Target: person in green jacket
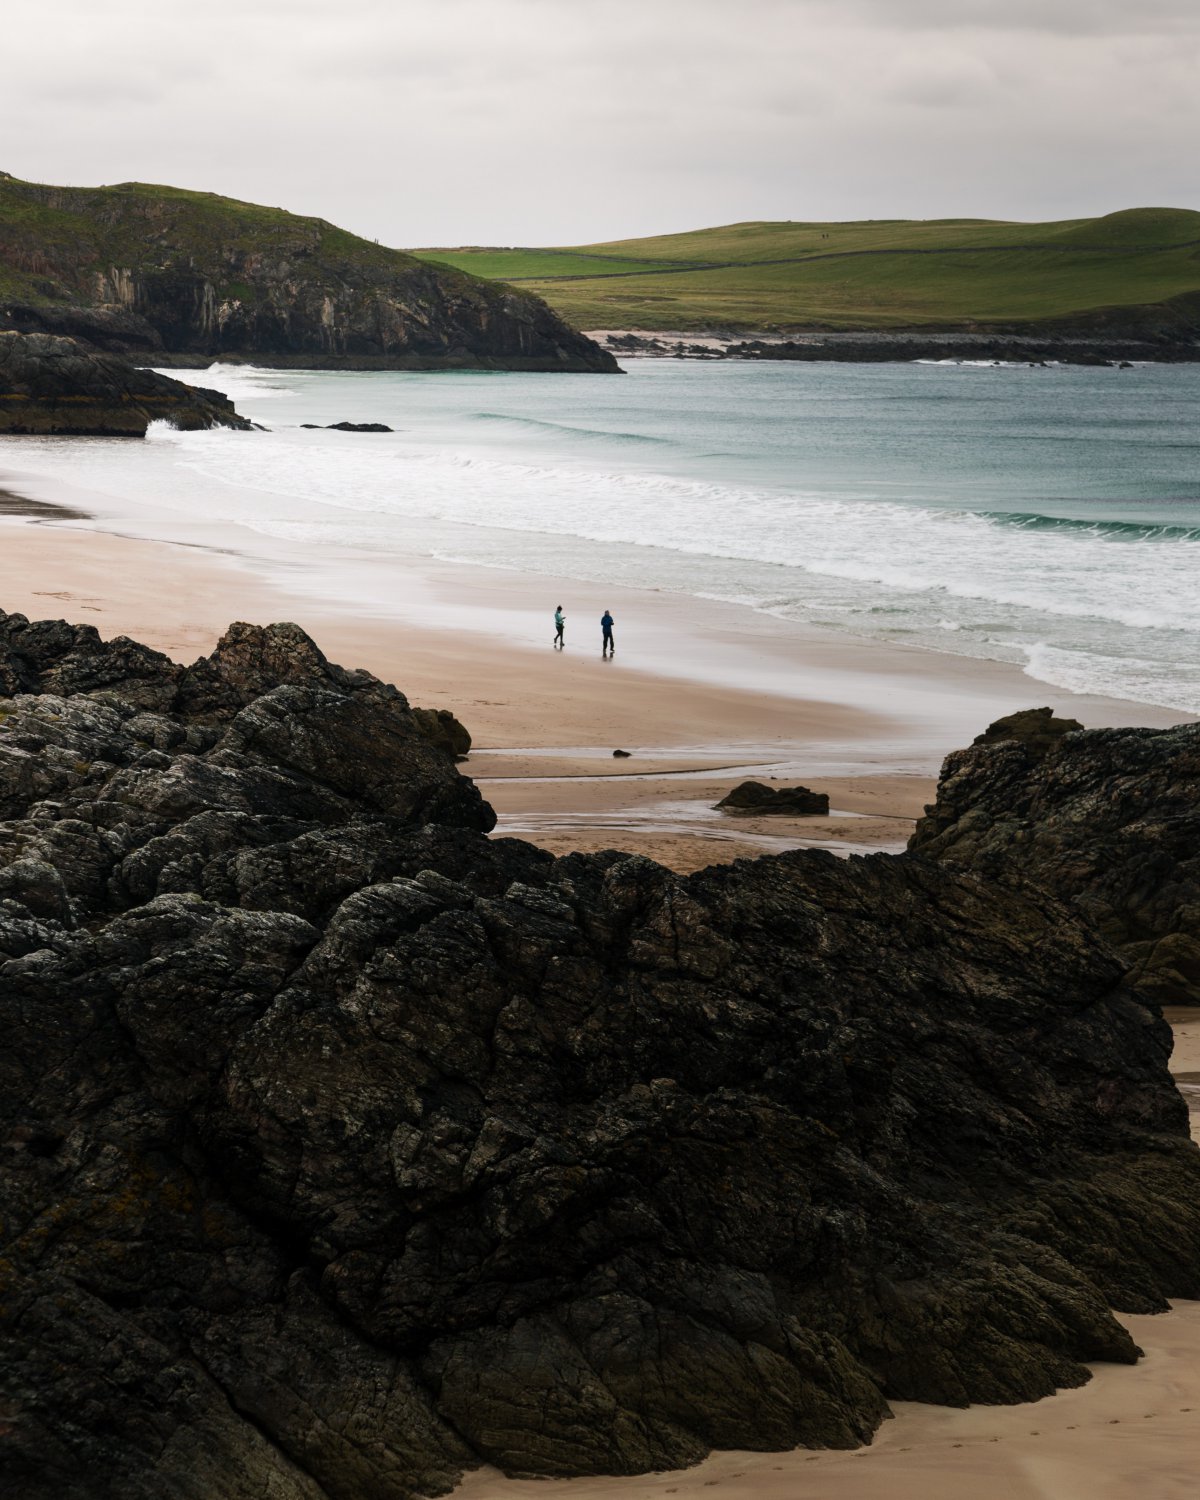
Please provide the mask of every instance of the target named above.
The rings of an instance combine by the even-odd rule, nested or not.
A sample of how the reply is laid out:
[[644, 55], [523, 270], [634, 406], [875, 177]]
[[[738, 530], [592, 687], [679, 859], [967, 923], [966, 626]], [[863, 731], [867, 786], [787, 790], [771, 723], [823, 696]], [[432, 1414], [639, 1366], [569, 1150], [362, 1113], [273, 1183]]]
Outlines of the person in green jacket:
[[565, 617], [561, 604], [555, 608], [554, 618], [555, 630], [554, 646], [558, 649], [563, 649], [565, 643], [564, 639]]

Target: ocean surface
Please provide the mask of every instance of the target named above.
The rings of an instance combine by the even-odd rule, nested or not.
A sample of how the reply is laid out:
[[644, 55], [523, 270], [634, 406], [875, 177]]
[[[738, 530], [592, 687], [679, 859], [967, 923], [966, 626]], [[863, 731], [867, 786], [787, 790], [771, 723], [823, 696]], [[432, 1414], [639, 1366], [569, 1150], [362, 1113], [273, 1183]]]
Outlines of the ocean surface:
[[[1044, 683], [1200, 713], [1200, 366], [1141, 366], [1129, 370], [948, 364], [844, 365], [633, 360], [625, 377], [496, 373], [319, 373], [216, 366], [185, 378], [223, 390], [270, 432], [182, 434], [156, 426], [147, 442], [52, 439], [9, 440], [0, 453], [0, 467], [59, 478], [134, 506], [142, 534], [178, 534], [186, 522], [235, 522], [299, 555], [344, 548], [439, 558], [545, 575], [548, 580], [590, 579], [725, 600], [841, 632], [1018, 664]], [[386, 436], [302, 430], [301, 422], [383, 421], [397, 430]]]

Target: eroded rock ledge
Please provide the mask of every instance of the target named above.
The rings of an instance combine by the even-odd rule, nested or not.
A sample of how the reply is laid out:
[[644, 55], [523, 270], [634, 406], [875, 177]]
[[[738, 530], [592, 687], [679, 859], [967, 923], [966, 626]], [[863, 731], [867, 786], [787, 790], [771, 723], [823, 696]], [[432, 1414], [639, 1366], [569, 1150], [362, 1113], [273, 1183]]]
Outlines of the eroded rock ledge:
[[150, 422], [161, 419], [184, 431], [224, 427], [248, 431], [253, 425], [237, 413], [231, 401], [218, 391], [190, 386], [150, 370], [137, 368], [118, 356], [99, 353], [66, 337], [0, 331], [0, 434], [144, 437]]
[[396, 1500], [444, 1491], [482, 1459], [515, 1473], [635, 1472], [696, 1461], [711, 1446], [853, 1445], [868, 1440], [894, 1397], [955, 1403], [1028, 1399], [1087, 1378], [1081, 1361], [1137, 1357], [1108, 1305], [1147, 1311], [1200, 1292], [1200, 1160], [1166, 1069], [1170, 1033], [1109, 949], [1064, 905], [907, 857], [845, 860], [810, 851], [714, 868], [686, 878], [620, 852], [558, 859], [514, 839], [487, 840], [492, 813], [391, 687], [330, 665], [296, 626], [234, 627], [212, 656], [185, 670], [129, 640], [104, 643], [90, 629], [0, 615], [0, 838], [0, 1110], [3, 1114], [0, 1481], [22, 1499]]

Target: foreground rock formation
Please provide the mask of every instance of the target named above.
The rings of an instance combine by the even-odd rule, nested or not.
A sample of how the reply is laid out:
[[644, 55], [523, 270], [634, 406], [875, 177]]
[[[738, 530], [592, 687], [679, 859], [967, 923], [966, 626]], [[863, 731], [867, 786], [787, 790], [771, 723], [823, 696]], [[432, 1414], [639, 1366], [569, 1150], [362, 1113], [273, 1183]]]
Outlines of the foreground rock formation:
[[1029, 1399], [1087, 1378], [1080, 1361], [1137, 1357], [1108, 1308], [1161, 1309], [1167, 1296], [1200, 1296], [1200, 1161], [1166, 1068], [1170, 1033], [1106, 946], [1066, 907], [913, 859], [797, 853], [676, 877], [645, 859], [613, 853], [557, 859], [518, 840], [484, 838], [492, 813], [391, 687], [329, 665], [297, 627], [234, 627], [211, 656], [184, 670], [143, 647], [78, 627], [0, 615], [0, 804], [0, 1126], [4, 1143], [0, 1309], [0, 1489], [25, 1499], [395, 1500], [442, 1492], [483, 1459], [514, 1473], [634, 1472], [695, 1461], [710, 1447], [850, 1446], [868, 1440], [894, 1397], [954, 1403]]
[[253, 425], [238, 415], [231, 401], [219, 392], [189, 386], [150, 370], [135, 368], [122, 358], [96, 353], [70, 338], [0, 332], [0, 434], [144, 436], [151, 421], [164, 420], [183, 430], [201, 430], [218, 426], [247, 430]]
[[199, 365], [216, 357], [304, 367], [391, 368], [465, 367], [563, 371], [617, 371], [614, 356], [571, 328], [537, 296], [393, 251], [318, 220], [208, 194], [134, 183], [91, 189], [30, 184], [0, 172], [0, 328], [68, 335], [105, 350], [151, 358], [154, 364]]
[[1131, 967], [1131, 981], [1161, 1004], [1200, 1004], [1200, 723], [1167, 730], [1135, 728], [1082, 731], [1075, 720], [1055, 720], [1047, 708], [999, 720], [970, 747], [947, 757], [935, 801], [914, 833], [909, 848], [928, 859], [975, 872], [988, 880], [1039, 885], [1075, 906]]

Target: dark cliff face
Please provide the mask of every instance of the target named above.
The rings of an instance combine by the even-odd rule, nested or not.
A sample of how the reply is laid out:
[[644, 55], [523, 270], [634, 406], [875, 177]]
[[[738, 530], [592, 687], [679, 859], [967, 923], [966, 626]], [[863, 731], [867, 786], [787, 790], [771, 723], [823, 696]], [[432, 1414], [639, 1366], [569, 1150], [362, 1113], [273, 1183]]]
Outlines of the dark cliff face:
[[989, 879], [1038, 884], [1075, 905], [1131, 967], [1131, 980], [1161, 1004], [1200, 1004], [1200, 723], [1167, 730], [1137, 728], [1082, 731], [1076, 722], [1053, 720], [1045, 708], [998, 721], [971, 747], [946, 758], [935, 801], [909, 843], [914, 853], [950, 866], [971, 869]]
[[846, 859], [808, 852], [713, 869], [685, 879], [621, 853], [556, 859], [516, 839], [487, 840], [491, 813], [393, 689], [331, 666], [296, 627], [235, 627], [213, 655], [185, 671], [133, 642], [101, 643], [93, 630], [0, 615], [0, 763], [0, 1110], [4, 1144], [0, 1375], [6, 1424], [0, 1481], [21, 1498], [393, 1500], [440, 1492], [485, 1458], [514, 1473], [634, 1472], [695, 1461], [710, 1447], [850, 1446], [868, 1439], [894, 1397], [957, 1403], [1029, 1399], [1087, 1378], [1081, 1360], [1137, 1357], [1107, 1304], [1148, 1311], [1200, 1290], [1200, 1159], [1166, 1068], [1170, 1036], [1157, 1012], [1123, 984], [1121, 963], [1067, 908], [908, 858]]
[[311, 366], [403, 368], [471, 367], [559, 371], [616, 371], [614, 357], [568, 326], [539, 298], [361, 240], [325, 222], [206, 194], [133, 184], [101, 189], [67, 189], [24, 183], [0, 174], [0, 327], [85, 338], [102, 348], [180, 363], [223, 357]]
[[183, 430], [200, 430], [218, 426], [246, 430], [252, 425], [237, 414], [231, 401], [219, 392], [188, 386], [150, 370], [136, 369], [121, 358], [98, 353], [71, 339], [47, 335], [0, 332], [0, 434], [144, 436], [151, 421], [162, 419]]

